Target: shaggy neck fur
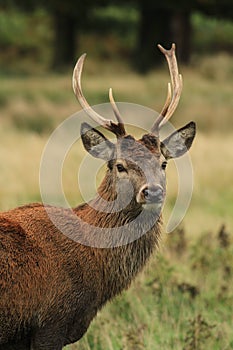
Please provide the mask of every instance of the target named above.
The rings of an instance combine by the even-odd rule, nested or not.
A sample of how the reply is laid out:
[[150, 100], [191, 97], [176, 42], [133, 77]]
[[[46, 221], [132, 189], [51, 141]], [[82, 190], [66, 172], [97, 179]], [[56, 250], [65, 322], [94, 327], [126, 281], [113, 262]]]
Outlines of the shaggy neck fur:
[[[142, 207], [133, 198], [127, 207], [119, 211], [111, 212], [114, 207], [113, 202], [116, 197], [115, 184], [109, 169], [106, 175], [98, 190], [98, 195], [88, 203], [80, 206], [74, 209], [77, 215], [85, 222], [90, 224], [92, 229], [87, 233], [90, 246], [92, 239], [95, 244], [99, 240], [104, 240], [105, 244], [105, 248], [93, 248], [93, 251], [102, 267], [103, 279], [104, 283], [103, 288], [104, 293], [103, 298], [104, 302], [128, 287], [135, 276], [143, 267], [154, 250], [158, 246], [160, 235], [160, 229], [161, 217], [150, 211], [144, 211], [143, 219], [137, 219], [142, 211]], [[103, 232], [98, 228], [107, 229], [114, 228], [115, 231], [109, 230]], [[130, 224], [130, 237], [128, 230], [123, 228]]]

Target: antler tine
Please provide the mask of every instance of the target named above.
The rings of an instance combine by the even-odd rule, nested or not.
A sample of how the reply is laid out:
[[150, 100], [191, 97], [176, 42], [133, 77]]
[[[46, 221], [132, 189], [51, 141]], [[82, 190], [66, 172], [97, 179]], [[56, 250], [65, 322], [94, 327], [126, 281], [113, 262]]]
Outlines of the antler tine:
[[[93, 120], [106, 129], [112, 132], [118, 137], [124, 136], [125, 135], [125, 131], [122, 119], [119, 120], [119, 112], [117, 108], [114, 100], [112, 99], [114, 101], [114, 113], [116, 116], [119, 123], [117, 124], [110, 120], [104, 118], [93, 109], [89, 104], [83, 94], [81, 84], [81, 78], [83, 67], [84, 62], [86, 55], [87, 54], [83, 54], [79, 59], [76, 64], [73, 72], [73, 76], [72, 80], [73, 90], [81, 106], [92, 119]], [[113, 106], [113, 105], [112, 101], [110, 101], [112, 106]]]
[[124, 123], [118, 108], [116, 104], [114, 99], [113, 94], [112, 88], [110, 88], [109, 91], [109, 98], [113, 111], [118, 122], [119, 123], [123, 125], [124, 125]]
[[172, 90], [172, 98], [170, 95], [170, 103], [169, 100], [169, 92], [164, 106], [159, 116], [155, 122], [152, 128], [152, 132], [156, 133], [157, 135], [159, 132], [159, 128], [163, 125], [168, 121], [175, 111], [179, 102], [182, 90], [182, 78], [181, 74], [179, 74], [177, 62], [175, 54], [175, 45], [173, 42], [171, 49], [169, 50], [164, 49], [161, 45], [157, 45], [166, 58], [168, 63], [170, 73]]

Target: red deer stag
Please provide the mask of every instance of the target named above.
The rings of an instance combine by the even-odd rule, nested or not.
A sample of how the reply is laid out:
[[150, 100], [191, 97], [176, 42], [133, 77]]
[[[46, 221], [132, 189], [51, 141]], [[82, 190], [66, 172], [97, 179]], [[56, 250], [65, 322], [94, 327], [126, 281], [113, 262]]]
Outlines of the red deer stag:
[[[178, 69], [175, 54], [175, 44], [169, 51], [159, 46], [167, 60], [172, 81], [168, 85], [167, 99], [159, 116], [155, 121], [150, 132], [138, 140], [127, 133], [110, 89], [110, 101], [118, 123], [105, 119], [91, 108], [84, 97], [81, 87], [81, 76], [85, 55], [81, 56], [74, 69], [73, 80], [74, 91], [81, 105], [93, 120], [116, 135], [116, 144], [113, 143], [97, 130], [85, 123], [81, 127], [82, 141], [85, 148], [92, 156], [104, 159], [107, 165], [106, 174], [99, 188], [96, 198], [73, 209], [68, 209], [40, 204], [29, 204], [0, 214], [0, 350], [60, 350], [66, 345], [77, 341], [83, 336], [92, 320], [104, 304], [129, 286], [131, 282], [143, 267], [152, 253], [158, 246], [160, 236], [161, 210], [165, 197], [165, 171], [167, 160], [183, 155], [190, 147], [195, 135], [195, 125], [192, 121], [161, 142], [159, 138], [160, 127], [167, 122], [177, 107], [182, 88], [182, 81]], [[100, 239], [101, 231], [110, 233], [108, 246], [100, 248], [95, 244]], [[126, 204], [114, 211], [114, 205], [117, 195]], [[118, 235], [118, 244], [110, 245], [114, 235]], [[59, 229], [50, 219], [50, 215], [59, 222]], [[134, 238], [130, 237], [124, 240], [130, 231]], [[80, 244], [80, 236], [85, 243]]]

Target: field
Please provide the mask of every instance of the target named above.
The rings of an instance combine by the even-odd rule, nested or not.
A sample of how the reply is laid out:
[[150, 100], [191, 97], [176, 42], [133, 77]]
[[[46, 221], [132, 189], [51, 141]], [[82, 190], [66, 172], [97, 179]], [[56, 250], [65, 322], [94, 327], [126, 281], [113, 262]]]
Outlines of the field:
[[[175, 231], [169, 234], [164, 234], [159, 254], [153, 257], [147, 268], [132, 285], [131, 289], [120, 296], [102, 310], [92, 324], [85, 337], [76, 345], [68, 346], [67, 349], [96, 350], [139, 350], [144, 349], [177, 350], [214, 349], [229, 350], [233, 348], [233, 293], [231, 288], [233, 280], [233, 244], [232, 240], [233, 224], [233, 196], [232, 177], [233, 171], [232, 152], [233, 146], [232, 89], [233, 65], [231, 56], [221, 55], [194, 60], [191, 68], [181, 67], [184, 80], [184, 90], [179, 107], [172, 120], [176, 128], [192, 120], [197, 123], [198, 131], [193, 147], [190, 153], [194, 172], [194, 185], [192, 201], [183, 221]], [[78, 110], [79, 106], [71, 91], [71, 72], [63, 75], [46, 75], [1, 77], [0, 96], [0, 137], [1, 141], [0, 164], [0, 209], [5, 210], [29, 202], [40, 201], [40, 195], [38, 178], [41, 154], [52, 130], [69, 116]], [[114, 88], [116, 100], [140, 104], [157, 110], [161, 109], [166, 93], [166, 84], [168, 80], [167, 68], [154, 71], [146, 76], [141, 76], [131, 71], [127, 65], [114, 62], [96, 62], [88, 58], [85, 69], [83, 87], [88, 100], [93, 104], [108, 102], [107, 93], [109, 87]], [[84, 153], [80, 143], [76, 145], [64, 164], [63, 175], [65, 192], [70, 204], [74, 205], [82, 201], [77, 184], [78, 165]], [[165, 208], [164, 221], [166, 225], [178, 190], [174, 164], [168, 165], [168, 197]], [[90, 173], [85, 187], [89, 187], [88, 181], [93, 181]]]

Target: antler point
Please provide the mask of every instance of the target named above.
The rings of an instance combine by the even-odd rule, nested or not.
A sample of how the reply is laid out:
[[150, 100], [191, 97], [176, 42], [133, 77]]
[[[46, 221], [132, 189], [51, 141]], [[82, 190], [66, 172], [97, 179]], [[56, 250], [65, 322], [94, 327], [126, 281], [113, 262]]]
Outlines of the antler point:
[[160, 50], [163, 54], [165, 54], [167, 50], [160, 44], [157, 45]]

